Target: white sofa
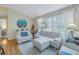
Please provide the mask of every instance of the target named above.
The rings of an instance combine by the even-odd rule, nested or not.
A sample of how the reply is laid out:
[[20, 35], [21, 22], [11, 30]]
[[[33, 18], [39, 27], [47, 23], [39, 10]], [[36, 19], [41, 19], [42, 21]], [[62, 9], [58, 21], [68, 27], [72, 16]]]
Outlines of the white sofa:
[[79, 46], [75, 44], [67, 42], [64, 42], [59, 52], [60, 55], [79, 55]]
[[[52, 47], [56, 48], [56, 49], [60, 47], [62, 41], [61, 35], [59, 33], [55, 33], [55, 32], [47, 32], [47, 31], [41, 31], [39, 34], [35, 35], [36, 38], [34, 39], [34, 45], [37, 48], [41, 51], [41, 49], [43, 50], [48, 47], [48, 45], [47, 44], [48, 44], [48, 43], [46, 44], [46, 43], [45, 44], [41, 44], [41, 42], [40, 41], [42, 41], [44, 43], [45, 42], [45, 40], [49, 42], [49, 46], [52, 46]], [[42, 45], [40, 46], [40, 44]], [[42, 48], [41, 46], [43, 46]], [[44, 47], [45, 45], [46, 47]], [[37, 44], [40, 43], [40, 44]], [[37, 42], [37, 41], [39, 41]], [[39, 45], [39, 46], [38, 46]], [[47, 45], [47, 46], [46, 45]], [[41, 47], [41, 48], [40, 47]]]

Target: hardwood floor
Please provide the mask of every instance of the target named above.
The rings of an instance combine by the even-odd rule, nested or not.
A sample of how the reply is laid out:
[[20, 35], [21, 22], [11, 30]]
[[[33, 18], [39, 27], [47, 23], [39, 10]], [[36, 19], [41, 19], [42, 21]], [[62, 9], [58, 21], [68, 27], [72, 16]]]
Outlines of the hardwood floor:
[[0, 43], [2, 43], [3, 48], [6, 55], [21, 55], [21, 53], [16, 43], [16, 40], [12, 40], [2, 39], [1, 41], [0, 39]]

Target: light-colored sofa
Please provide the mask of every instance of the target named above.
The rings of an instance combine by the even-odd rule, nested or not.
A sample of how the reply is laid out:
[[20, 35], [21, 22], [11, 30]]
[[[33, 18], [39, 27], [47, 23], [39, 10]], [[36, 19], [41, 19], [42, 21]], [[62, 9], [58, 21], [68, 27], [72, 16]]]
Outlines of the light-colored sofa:
[[79, 46], [73, 43], [65, 42], [63, 42], [63, 44], [59, 52], [60, 55], [79, 55]]
[[[52, 32], [46, 31], [40, 31], [36, 36], [35, 34], [35, 39], [33, 40], [34, 44], [34, 46], [40, 50], [41, 52], [42, 51], [46, 48], [50, 46], [51, 46], [57, 49], [58, 48], [60, 47], [62, 40], [61, 34], [59, 33]], [[41, 40], [43, 43], [45, 43], [45, 44], [41, 44], [41, 41], [38, 45], [37, 40]], [[49, 46], [48, 43], [45, 42], [45, 40], [49, 42]], [[41, 48], [39, 48], [40, 46]], [[40, 41], [38, 41], [38, 42], [39, 42]], [[46, 46], [46, 45], [47, 45], [48, 46]], [[43, 50], [41, 50], [41, 49], [42, 49]], [[43, 47], [42, 47], [42, 46], [43, 46]], [[44, 46], [45, 46], [45, 47], [44, 47]]]

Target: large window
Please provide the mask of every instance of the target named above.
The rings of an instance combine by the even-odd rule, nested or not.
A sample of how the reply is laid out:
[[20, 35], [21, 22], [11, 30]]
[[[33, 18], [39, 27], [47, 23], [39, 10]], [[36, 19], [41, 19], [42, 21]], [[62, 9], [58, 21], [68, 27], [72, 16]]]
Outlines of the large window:
[[62, 28], [65, 26], [61, 24], [63, 24], [63, 17], [62, 13], [58, 14], [57, 14], [53, 16], [50, 17], [52, 18], [48, 21], [50, 21], [50, 25], [51, 31], [58, 32], [62, 31]]
[[69, 8], [65, 10], [57, 13], [55, 14], [51, 13], [53, 14], [50, 16], [49, 15], [47, 16], [41, 17], [37, 20], [39, 20], [38, 24], [39, 22], [39, 29], [42, 31], [47, 31], [58, 32], [64, 34], [65, 34], [67, 25], [73, 23], [75, 11], [75, 8]]

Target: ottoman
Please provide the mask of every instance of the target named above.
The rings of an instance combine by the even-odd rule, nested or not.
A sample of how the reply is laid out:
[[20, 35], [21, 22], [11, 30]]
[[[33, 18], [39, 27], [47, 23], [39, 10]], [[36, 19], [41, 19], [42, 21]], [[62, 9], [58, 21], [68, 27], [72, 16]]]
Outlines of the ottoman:
[[33, 43], [34, 47], [38, 48], [41, 52], [42, 51], [46, 49], [48, 46], [49, 48], [49, 40], [48, 40], [44, 38], [37, 38], [33, 40]]

